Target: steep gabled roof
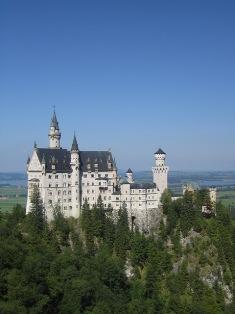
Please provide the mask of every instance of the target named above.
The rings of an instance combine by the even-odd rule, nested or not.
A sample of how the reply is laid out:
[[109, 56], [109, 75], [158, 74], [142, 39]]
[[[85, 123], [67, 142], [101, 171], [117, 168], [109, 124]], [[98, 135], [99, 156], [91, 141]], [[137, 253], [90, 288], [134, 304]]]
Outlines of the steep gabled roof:
[[[71, 155], [69, 151], [65, 149], [59, 149], [41, 148], [37, 148], [37, 153], [39, 160], [41, 164], [44, 163], [46, 172], [51, 172], [54, 170], [59, 173], [63, 172], [61, 173], [71, 172], [71, 168], [70, 163], [71, 159]], [[53, 169], [52, 165], [56, 167]]]
[[[112, 171], [115, 169], [115, 165], [111, 152], [107, 151], [81, 151], [79, 152], [81, 168], [83, 172], [92, 171], [92, 172], [96, 170], [95, 165], [95, 164], [99, 166], [97, 168], [99, 172], [100, 171], [104, 172], [108, 171]], [[110, 167], [108, 167], [108, 164], [110, 164]], [[89, 167], [86, 166], [89, 164]]]
[[[45, 162], [45, 168], [46, 172], [50, 172], [55, 171], [59, 173], [67, 173], [71, 172], [71, 164], [70, 166], [71, 158], [71, 152], [66, 149], [37, 148], [36, 152], [39, 160], [41, 164]], [[80, 166], [80, 170], [83, 172], [92, 171], [93, 173], [96, 169], [100, 172], [114, 171], [115, 166], [111, 152], [107, 151], [79, 151]], [[97, 169], [95, 166], [96, 163]]]

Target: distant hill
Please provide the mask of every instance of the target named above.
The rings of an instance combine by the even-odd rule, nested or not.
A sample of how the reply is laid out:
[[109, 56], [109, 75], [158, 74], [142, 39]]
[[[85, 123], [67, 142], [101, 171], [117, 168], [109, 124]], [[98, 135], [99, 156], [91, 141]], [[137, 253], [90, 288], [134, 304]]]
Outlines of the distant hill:
[[26, 186], [27, 182], [27, 177], [26, 173], [16, 173], [0, 172], [0, 185], [19, 185]]
[[[235, 187], [235, 171], [182, 171], [169, 171], [169, 187], [176, 192], [180, 192], [178, 191], [181, 190], [183, 184], [188, 183], [192, 183], [201, 187], [215, 186], [218, 187]], [[27, 177], [26, 173], [0, 173], [0, 185], [19, 185], [26, 186], [27, 182]], [[152, 171], [135, 171], [134, 176], [135, 180], [139, 182], [147, 182], [152, 181]], [[119, 171], [119, 175], [123, 177], [126, 173], [123, 171]]]

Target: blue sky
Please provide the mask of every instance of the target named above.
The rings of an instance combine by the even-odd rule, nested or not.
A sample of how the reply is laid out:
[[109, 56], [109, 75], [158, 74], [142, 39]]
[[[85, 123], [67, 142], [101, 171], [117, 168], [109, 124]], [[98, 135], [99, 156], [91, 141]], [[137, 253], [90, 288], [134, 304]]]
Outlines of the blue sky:
[[150, 169], [153, 163], [153, 153], [159, 146], [168, 153], [168, 163], [172, 170], [233, 170], [235, 165], [235, 1], [202, 0], [180, 1], [121, 0], [47, 1], [22, 1], [2, 0], [0, 6], [0, 171], [24, 171], [27, 155], [31, 153], [34, 139], [40, 148], [48, 145], [47, 136], [53, 105], [55, 106], [62, 133], [62, 147], [70, 148], [74, 130], [77, 134], [80, 150], [111, 149], [121, 170], [130, 167], [134, 170]]

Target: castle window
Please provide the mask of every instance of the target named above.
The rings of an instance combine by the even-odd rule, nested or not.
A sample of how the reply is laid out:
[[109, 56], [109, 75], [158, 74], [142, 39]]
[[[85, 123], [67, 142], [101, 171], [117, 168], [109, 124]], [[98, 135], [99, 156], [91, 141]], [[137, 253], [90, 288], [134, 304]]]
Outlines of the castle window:
[[63, 194], [64, 195], [66, 195], [66, 191], [64, 189]]
[[56, 184], [57, 189], [58, 188], [58, 184]]
[[52, 194], [52, 192], [49, 192], [50, 197]]
[[101, 174], [98, 174], [99, 179], [101, 176]]
[[59, 196], [61, 192], [61, 191], [59, 189], [58, 194]]
[[49, 187], [51, 187], [51, 184], [49, 184]]
[[111, 196], [109, 196], [109, 200], [111, 200]]
[[68, 184], [68, 187], [71, 187], [71, 184]]
[[66, 199], [64, 199], [64, 202], [66, 202]]
[[52, 204], [52, 200], [50, 199], [48, 200], [49, 204]]
[[101, 185], [101, 182], [99, 182], [99, 185]]
[[94, 193], [94, 190], [92, 190], [92, 193]]
[[86, 178], [87, 178], [87, 174], [84, 174], [83, 177]]
[[68, 193], [68, 195], [71, 195], [71, 190], [69, 190]]
[[108, 174], [105, 174], [106, 179], [108, 176]]
[[116, 200], [119, 200], [119, 197], [116, 197]]
[[68, 202], [71, 202], [71, 198], [70, 199], [69, 197]]
[[91, 185], [89, 184], [91, 183], [87, 182], [87, 186]]
[[68, 175], [68, 178], [71, 178], [71, 175]]
[[90, 192], [89, 188], [87, 191], [87, 194], [91, 193]]
[[94, 176], [94, 174], [91, 174], [92, 179]]
[[63, 183], [63, 187], [66, 187], [66, 183]]
[[55, 179], [58, 179], [58, 175], [55, 175]]
[[48, 178], [51, 179], [51, 175], [49, 175]]
[[64, 206], [64, 210], [67, 210], [67, 206]]
[[92, 182], [92, 186], [94, 186], [94, 182]]

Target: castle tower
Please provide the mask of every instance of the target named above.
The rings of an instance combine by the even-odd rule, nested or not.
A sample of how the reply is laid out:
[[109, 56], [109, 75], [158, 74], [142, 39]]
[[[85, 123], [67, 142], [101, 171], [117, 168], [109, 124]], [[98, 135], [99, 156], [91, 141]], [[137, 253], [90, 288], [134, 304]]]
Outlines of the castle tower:
[[54, 109], [53, 115], [51, 121], [50, 128], [48, 136], [49, 136], [49, 148], [53, 148], [56, 149], [60, 148], [60, 142], [61, 134], [59, 128], [59, 126], [56, 115], [55, 111]]
[[156, 185], [161, 193], [166, 189], [168, 185], [167, 182], [169, 167], [165, 165], [166, 154], [161, 150], [163, 149], [159, 149], [154, 155], [155, 159], [155, 167], [152, 168], [153, 174], [153, 181]]
[[75, 134], [74, 135], [73, 142], [71, 148], [71, 171], [72, 169], [71, 178], [71, 189], [72, 209], [72, 213], [71, 213], [73, 217], [78, 218], [80, 214], [80, 208], [81, 204], [80, 197], [80, 169], [79, 151], [77, 142]]
[[133, 177], [133, 173], [131, 169], [129, 168], [126, 173], [127, 182], [130, 183], [134, 183]]

